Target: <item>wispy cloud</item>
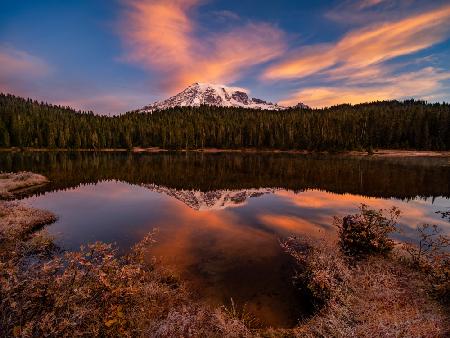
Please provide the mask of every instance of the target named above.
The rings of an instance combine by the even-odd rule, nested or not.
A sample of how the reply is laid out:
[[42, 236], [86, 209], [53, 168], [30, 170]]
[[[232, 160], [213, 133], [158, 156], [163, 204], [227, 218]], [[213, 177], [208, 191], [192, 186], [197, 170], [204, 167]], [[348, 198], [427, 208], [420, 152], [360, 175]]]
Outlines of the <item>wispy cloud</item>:
[[363, 9], [371, 7], [376, 6], [386, 1], [387, 0], [361, 0], [357, 2], [356, 5], [358, 9]]
[[414, 13], [419, 14], [437, 7], [445, 5], [447, 0], [435, 0], [427, 2], [420, 0], [344, 0], [337, 2], [337, 5], [327, 10], [324, 14], [326, 18], [347, 26], [358, 25], [367, 25], [373, 23], [389, 20], [399, 20], [407, 14], [411, 15]]
[[216, 20], [217, 20], [220, 22], [234, 21], [238, 21], [242, 19], [238, 14], [232, 11], [226, 10], [220, 10], [218, 11], [213, 11], [211, 14], [215, 16]]
[[106, 115], [117, 115], [143, 106], [148, 103], [148, 95], [125, 92], [107, 93], [97, 91], [87, 95], [73, 95], [64, 99], [55, 100], [55, 102], [60, 105], [72, 107], [76, 109], [87, 111], [93, 111], [99, 114]]
[[124, 22], [121, 27], [125, 43], [128, 49], [126, 58], [131, 61], [160, 72], [164, 80], [165, 87], [171, 91], [178, 89], [197, 81], [223, 83], [231, 83], [237, 80], [252, 66], [266, 62], [278, 56], [285, 50], [284, 35], [282, 31], [270, 24], [257, 22], [250, 22], [227, 31], [199, 33], [200, 29], [192, 17], [195, 7], [200, 4], [200, 0], [157, 0], [153, 1], [137, 0], [129, 0]]
[[431, 46], [447, 38], [450, 30], [450, 5], [423, 14], [417, 15], [398, 21], [363, 28], [352, 31], [344, 36], [341, 40], [334, 44], [330, 44], [306, 47], [294, 53], [288, 59], [268, 68], [264, 75], [265, 79], [283, 79], [302, 78], [320, 71], [330, 69], [349, 70], [348, 76], [352, 76], [350, 72], [356, 68], [361, 68], [400, 56], [410, 54]]
[[418, 71], [405, 73], [397, 76], [393, 76], [388, 74], [380, 75], [380, 78], [368, 84], [358, 81], [354, 81], [347, 85], [321, 86], [308, 87], [300, 90], [294, 93], [288, 98], [280, 103], [286, 105], [293, 105], [301, 101], [306, 103], [314, 107], [323, 107], [346, 103], [354, 104], [364, 102], [370, 102], [378, 100], [383, 100], [409, 98], [419, 98], [433, 100], [444, 97], [450, 98], [444, 91], [441, 82], [450, 79], [450, 72], [446, 72], [432, 67], [427, 67]]
[[401, 98], [407, 96], [417, 96], [421, 97], [430, 96], [440, 90], [441, 82], [448, 79], [448, 74], [432, 67], [426, 67], [411, 73], [398, 73], [392, 65], [388, 67], [385, 62], [400, 56], [409, 55], [425, 49], [447, 39], [450, 31], [450, 7], [448, 5], [416, 15], [411, 15], [400, 20], [382, 23], [352, 30], [335, 43], [307, 46], [291, 54], [284, 60], [268, 68], [262, 76], [267, 80], [281, 80], [318, 79], [325, 84], [312, 87], [308, 86], [298, 91], [281, 103], [290, 104], [301, 101], [313, 106], [324, 106], [341, 102], [354, 103], [384, 99]]
[[43, 60], [24, 51], [13, 48], [12, 47], [0, 46], [0, 91], [5, 92], [12, 92], [20, 94], [23, 93], [28, 86], [30, 81], [46, 77], [51, 71], [50, 66]]
[[92, 110], [97, 113], [106, 114], [112, 114], [123, 113], [148, 103], [148, 99], [147, 95], [130, 91], [124, 91], [106, 92], [103, 88], [99, 88], [90, 83], [75, 81], [62, 81], [53, 77], [58, 75], [57, 69], [53, 68], [44, 60], [26, 51], [21, 50], [8, 46], [0, 46], [0, 92], [9, 93], [21, 96], [49, 102], [60, 105], [67, 106], [82, 110]]

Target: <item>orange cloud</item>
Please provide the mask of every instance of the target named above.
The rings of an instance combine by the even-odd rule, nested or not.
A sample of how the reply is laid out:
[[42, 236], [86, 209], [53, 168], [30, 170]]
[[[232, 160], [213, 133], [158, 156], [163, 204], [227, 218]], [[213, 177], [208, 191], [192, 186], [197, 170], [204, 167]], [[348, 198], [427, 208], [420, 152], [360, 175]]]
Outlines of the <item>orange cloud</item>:
[[[325, 107], [345, 103], [354, 104], [364, 102], [370, 102], [376, 100], [386, 100], [413, 97], [431, 100], [440, 97], [445, 96], [445, 93], [440, 93], [441, 87], [441, 82], [450, 78], [450, 72], [443, 72], [432, 67], [427, 67], [416, 72], [407, 73], [397, 76], [393, 76], [388, 73], [384, 73], [381, 69], [377, 68], [376, 69], [368, 68], [360, 72], [355, 72], [355, 76], [347, 81], [347, 86], [325, 86], [309, 87], [296, 92], [288, 98], [279, 103], [283, 105], [292, 105], [300, 101], [314, 107]], [[360, 86], [358, 81], [362, 81], [364, 76], [366, 81], [371, 77], [374, 84], [368, 86]]]
[[283, 32], [267, 23], [251, 23], [223, 32], [208, 33], [198, 34], [198, 27], [189, 15], [200, 2], [199, 0], [158, 0], [152, 1], [130, 0], [122, 28], [122, 32], [125, 42], [129, 49], [127, 60], [141, 64], [151, 69], [160, 71], [164, 75], [168, 90], [177, 90], [195, 82], [231, 83], [239, 78], [245, 70], [254, 65], [266, 62], [280, 55], [285, 49]]
[[325, 71], [333, 67], [347, 72], [350, 78], [354, 69], [365, 67], [385, 61], [389, 59], [419, 51], [443, 40], [447, 37], [450, 30], [450, 6], [445, 6], [419, 15], [415, 15], [399, 21], [375, 25], [350, 32], [335, 44], [316, 46], [309, 47], [294, 54], [288, 59], [268, 68], [264, 75], [265, 79], [287, 79], [302, 78], [320, 71]]
[[[263, 75], [264, 80], [284, 80], [305, 78], [315, 76], [324, 83], [313, 87], [308, 86], [293, 93], [279, 104], [288, 105], [302, 102], [313, 107], [321, 107], [344, 103], [352, 104], [371, 101], [412, 97], [427, 99], [448, 97], [442, 81], [449, 79], [449, 73], [432, 67], [426, 67], [414, 72], [404, 72], [399, 75], [395, 73], [399, 65], [386, 66], [385, 61], [420, 51], [446, 39], [450, 31], [450, 5], [398, 20], [364, 27], [351, 31], [336, 43], [308, 46], [294, 53], [284, 60], [268, 68]], [[362, 3], [365, 7], [382, 2], [367, 1]]]

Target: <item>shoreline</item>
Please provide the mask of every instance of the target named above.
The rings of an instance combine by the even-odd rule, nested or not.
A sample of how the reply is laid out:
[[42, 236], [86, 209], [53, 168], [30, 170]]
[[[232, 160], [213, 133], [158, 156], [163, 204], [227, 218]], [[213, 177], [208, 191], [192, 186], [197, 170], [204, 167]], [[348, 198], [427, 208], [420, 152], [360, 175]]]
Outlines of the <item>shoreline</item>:
[[225, 153], [265, 154], [294, 154], [303, 155], [320, 154], [329, 155], [352, 156], [387, 157], [433, 157], [450, 158], [450, 151], [415, 150], [382, 149], [374, 151], [370, 154], [366, 151], [353, 151], [355, 150], [333, 152], [327, 151], [292, 150], [270, 149], [245, 148], [241, 149], [228, 149], [212, 148], [190, 149], [165, 149], [156, 147], [144, 148], [137, 147], [132, 149], [118, 148], [86, 149], [80, 149], [58, 148], [53, 149], [45, 148], [22, 148], [12, 147], [10, 148], [0, 148], [0, 152], [119, 152], [142, 153], [155, 153], [170, 152], [189, 153], [187, 152], [212, 154]]

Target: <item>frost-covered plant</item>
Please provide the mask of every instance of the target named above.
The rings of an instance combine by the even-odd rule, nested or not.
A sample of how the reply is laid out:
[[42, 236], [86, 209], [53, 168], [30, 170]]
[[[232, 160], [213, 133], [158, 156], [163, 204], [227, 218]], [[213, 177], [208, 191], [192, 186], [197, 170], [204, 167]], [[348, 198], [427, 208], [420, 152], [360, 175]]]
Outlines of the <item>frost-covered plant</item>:
[[401, 247], [408, 253], [410, 260], [414, 267], [425, 271], [432, 289], [444, 303], [450, 303], [450, 253], [448, 249], [450, 246], [450, 237], [442, 233], [442, 230], [436, 225], [426, 224], [422, 224], [417, 227], [418, 239], [417, 243], [406, 243]]
[[4, 242], [20, 240], [25, 236], [45, 225], [52, 223], [56, 220], [56, 216], [52, 213], [48, 211], [27, 207], [16, 202], [12, 202], [0, 201], [0, 244]]
[[259, 326], [258, 320], [247, 308], [247, 303], [240, 307], [234, 302], [233, 298], [230, 298], [230, 305], [222, 305], [221, 309], [225, 315], [226, 314], [228, 318], [230, 318], [242, 323], [247, 327], [251, 328], [255, 328]]
[[36, 262], [23, 271], [17, 263], [5, 262], [1, 274], [1, 293], [0, 312], [4, 314], [0, 325], [2, 332], [18, 332], [22, 335], [37, 336], [49, 335], [68, 336], [84, 335], [95, 336], [110, 336], [116, 333], [127, 335], [137, 335], [154, 320], [167, 314], [169, 307], [179, 301], [182, 293], [161, 282], [159, 274], [143, 264], [117, 256], [116, 251], [111, 245], [96, 243], [83, 248], [78, 252], [68, 252], [44, 262]]
[[[299, 239], [292, 237], [282, 243], [283, 248], [294, 257], [297, 263], [297, 271], [294, 277], [297, 285], [316, 297], [316, 310], [311, 316], [304, 318], [292, 332], [286, 332], [286, 336], [305, 337], [311, 338], [320, 337], [435, 337], [447, 336], [447, 317], [440, 304], [430, 297], [425, 288], [426, 280], [422, 273], [397, 260], [395, 255], [372, 255], [363, 260], [348, 260], [337, 246], [327, 242]], [[276, 332], [262, 336], [282, 336]]]
[[397, 221], [400, 215], [400, 210], [394, 206], [388, 210], [381, 209], [379, 210], [370, 209], [366, 204], [361, 204], [359, 208], [359, 214], [349, 215], [342, 218], [335, 217], [334, 224], [338, 228], [339, 244], [343, 253], [350, 257], [359, 258], [372, 254], [385, 254], [392, 250], [394, 246], [394, 241], [388, 236], [397, 229]]
[[296, 272], [294, 276], [294, 283], [312, 302], [315, 307], [319, 308], [323, 306], [332, 299], [339, 298], [342, 290], [346, 288], [349, 275], [349, 270], [347, 265], [341, 254], [337, 251], [335, 247], [323, 241], [315, 242], [310, 239], [304, 239], [296, 237], [290, 237], [281, 244], [282, 248], [296, 260]]
[[47, 178], [39, 174], [34, 173], [30, 172], [18, 172], [16, 173], [0, 173], [0, 199], [7, 199], [12, 198], [17, 190], [29, 188], [41, 185], [49, 182]]

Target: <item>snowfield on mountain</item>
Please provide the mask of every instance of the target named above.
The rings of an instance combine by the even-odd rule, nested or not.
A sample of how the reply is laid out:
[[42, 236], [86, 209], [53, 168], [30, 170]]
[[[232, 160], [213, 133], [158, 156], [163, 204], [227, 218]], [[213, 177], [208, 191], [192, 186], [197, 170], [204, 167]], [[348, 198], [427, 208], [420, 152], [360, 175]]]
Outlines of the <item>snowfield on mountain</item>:
[[[150, 105], [143, 107], [139, 112], [152, 112], [156, 110], [162, 110], [175, 107], [183, 107], [188, 106], [197, 107], [201, 105], [207, 105], [225, 107], [238, 107], [254, 109], [273, 110], [283, 110], [289, 108], [260, 99], [259, 98], [249, 98], [247, 90], [235, 87], [229, 87], [222, 85], [202, 83], [195, 83], [178, 94], [162, 101], [158, 101]], [[302, 104], [298, 104], [305, 108], [307, 107]]]

